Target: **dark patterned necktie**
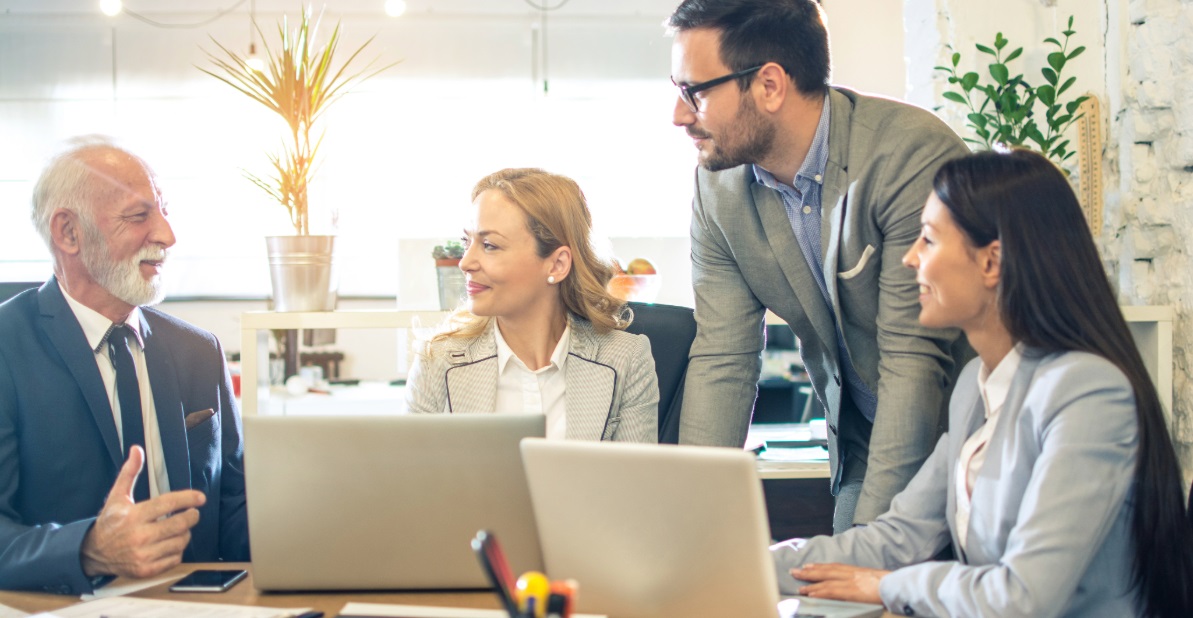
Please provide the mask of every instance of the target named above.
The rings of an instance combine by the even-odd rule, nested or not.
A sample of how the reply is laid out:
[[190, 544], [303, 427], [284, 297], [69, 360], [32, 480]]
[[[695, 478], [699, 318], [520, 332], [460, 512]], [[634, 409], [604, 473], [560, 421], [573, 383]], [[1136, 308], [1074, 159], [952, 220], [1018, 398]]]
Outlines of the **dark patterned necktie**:
[[[120, 405], [123, 437], [124, 455], [126, 461], [132, 445], [136, 444], [145, 449], [145, 440], [139, 383], [128, 340], [136, 336], [127, 325], [114, 326], [108, 338], [109, 355], [115, 371], [118, 397]], [[148, 467], [147, 462], [138, 477], [134, 489], [134, 500], [140, 502], [149, 498]]]

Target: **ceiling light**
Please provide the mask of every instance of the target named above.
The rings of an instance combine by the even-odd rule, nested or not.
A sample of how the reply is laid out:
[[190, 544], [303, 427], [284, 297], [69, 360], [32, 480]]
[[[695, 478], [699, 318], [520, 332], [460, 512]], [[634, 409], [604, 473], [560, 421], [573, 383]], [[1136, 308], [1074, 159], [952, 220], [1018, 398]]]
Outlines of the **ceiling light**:
[[101, 12], [108, 16], [115, 16], [122, 12], [123, 8], [122, 4], [122, 0], [100, 0], [99, 4]]
[[251, 42], [249, 46], [249, 53], [246, 58], [245, 62], [249, 67], [258, 72], [264, 72], [266, 65], [265, 61], [256, 51], [255, 43]]
[[385, 5], [384, 5], [386, 14], [392, 17], [398, 17], [405, 13], [407, 8], [407, 4], [405, 0], [386, 0]]

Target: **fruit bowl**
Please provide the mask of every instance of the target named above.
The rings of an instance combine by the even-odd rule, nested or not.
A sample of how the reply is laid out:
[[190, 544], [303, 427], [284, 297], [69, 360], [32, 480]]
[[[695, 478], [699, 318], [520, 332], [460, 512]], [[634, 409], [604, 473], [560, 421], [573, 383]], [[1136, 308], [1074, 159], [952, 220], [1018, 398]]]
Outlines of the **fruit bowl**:
[[608, 291], [614, 296], [626, 301], [633, 301], [650, 303], [654, 302], [658, 294], [661, 282], [659, 274], [619, 274], [613, 276], [607, 286]]

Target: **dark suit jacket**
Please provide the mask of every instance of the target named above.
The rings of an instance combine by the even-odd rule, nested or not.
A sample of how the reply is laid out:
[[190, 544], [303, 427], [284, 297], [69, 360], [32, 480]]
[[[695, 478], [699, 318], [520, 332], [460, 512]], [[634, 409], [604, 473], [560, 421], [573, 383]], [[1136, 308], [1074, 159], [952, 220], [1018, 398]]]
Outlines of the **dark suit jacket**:
[[[103, 505], [123, 460], [113, 413], [95, 361], [82, 330], [54, 278], [37, 290], [29, 290], [0, 305], [0, 588], [41, 590], [67, 594], [90, 592], [92, 584], [82, 571], [80, 556], [82, 541]], [[240, 422], [221, 346], [213, 335], [152, 309], [143, 308], [141, 330], [171, 490], [196, 489], [208, 497], [184, 555], [185, 561], [248, 560], [248, 546]], [[214, 409], [214, 416], [188, 430], [183, 422], [186, 413]]]

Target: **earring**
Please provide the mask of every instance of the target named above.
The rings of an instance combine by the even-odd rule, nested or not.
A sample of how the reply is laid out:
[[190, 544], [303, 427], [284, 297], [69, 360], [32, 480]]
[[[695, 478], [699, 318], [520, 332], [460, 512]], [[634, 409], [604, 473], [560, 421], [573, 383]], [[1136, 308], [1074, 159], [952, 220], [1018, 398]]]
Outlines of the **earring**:
[[553, 284], [557, 281], [553, 275], [549, 275], [551, 276], [548, 276], [547, 281], [549, 284]]

